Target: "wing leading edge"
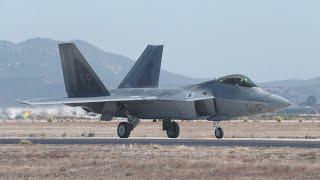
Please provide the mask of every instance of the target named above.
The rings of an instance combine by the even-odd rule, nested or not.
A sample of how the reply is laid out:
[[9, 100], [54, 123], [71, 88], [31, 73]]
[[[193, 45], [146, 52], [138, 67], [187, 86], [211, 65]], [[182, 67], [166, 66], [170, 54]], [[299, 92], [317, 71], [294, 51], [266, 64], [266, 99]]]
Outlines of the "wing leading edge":
[[35, 105], [47, 105], [66, 104], [74, 104], [89, 103], [108, 102], [114, 102], [133, 101], [153, 100], [156, 100], [156, 97], [152, 96], [128, 96], [124, 97], [122, 96], [112, 95], [110, 96], [90, 97], [70, 98], [66, 98], [46, 99], [36, 99], [23, 101], [22, 104]]
[[150, 101], [154, 100], [165, 101], [186, 101], [186, 102], [202, 100], [210, 99], [214, 99], [214, 96], [208, 96], [188, 97], [166, 97], [147, 95], [130, 96], [116, 95], [109, 95], [111, 96], [90, 97], [69, 98], [44, 99], [38, 99], [28, 100], [21, 102], [22, 104], [33, 105], [47, 105], [68, 104], [75, 104], [88, 103], [109, 102], [123, 102], [142, 101]]

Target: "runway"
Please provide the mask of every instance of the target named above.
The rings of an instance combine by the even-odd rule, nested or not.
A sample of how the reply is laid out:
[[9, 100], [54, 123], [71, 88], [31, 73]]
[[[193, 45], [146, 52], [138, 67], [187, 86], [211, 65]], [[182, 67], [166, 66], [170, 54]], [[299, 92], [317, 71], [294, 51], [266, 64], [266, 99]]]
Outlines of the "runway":
[[320, 148], [320, 140], [288, 139], [238, 139], [224, 139], [220, 140], [214, 139], [178, 139], [156, 138], [131, 138], [127, 139], [113, 138], [96, 137], [90, 138], [50, 138], [11, 138], [0, 138], [0, 144], [19, 144], [21, 140], [28, 140], [35, 144], [73, 145], [95, 145], [93, 144], [102, 145], [126, 145], [131, 144], [146, 145], [155, 144], [169, 146], [179, 145], [190, 146], [205, 146], [209, 147], [212, 146], [241, 147], [280, 147], [303, 148]]

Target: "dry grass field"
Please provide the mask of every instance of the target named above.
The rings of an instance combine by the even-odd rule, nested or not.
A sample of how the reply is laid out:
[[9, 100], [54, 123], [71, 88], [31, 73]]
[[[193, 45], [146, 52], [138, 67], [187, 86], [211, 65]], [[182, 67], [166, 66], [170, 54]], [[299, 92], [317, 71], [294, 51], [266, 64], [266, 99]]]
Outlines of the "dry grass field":
[[[0, 137], [75, 137], [86, 136], [90, 133], [97, 137], [117, 137], [116, 129], [119, 122], [115, 121], [109, 122], [55, 122], [51, 123], [45, 122], [13, 122], [8, 121], [4, 122], [0, 122]], [[280, 122], [274, 121], [246, 122], [242, 121], [234, 121], [230, 122], [224, 122], [219, 125], [224, 129], [226, 138], [304, 138], [320, 138], [320, 121], [306, 121], [302, 122], [296, 121], [284, 121]], [[214, 138], [214, 130], [212, 122], [204, 121], [194, 121], [190, 122], [186, 121], [179, 122], [181, 130], [180, 137], [183, 138]], [[166, 133], [162, 130], [162, 126], [161, 122], [142, 121], [138, 127], [132, 132], [131, 137], [166, 137]]]
[[[0, 150], [0, 179], [133, 179], [320, 179], [320, 149], [281, 148], [205, 147], [168, 146], [152, 145], [35, 145], [25, 142], [17, 145], [1, 145]], [[86, 136], [90, 133], [100, 137], [117, 137], [116, 129], [119, 122], [55, 122], [51, 123], [45, 122], [7, 122], [0, 122], [0, 137], [75, 137]], [[225, 137], [231, 138], [235, 137], [248, 138], [252, 137], [261, 138], [320, 138], [320, 121], [298, 122], [284, 121], [280, 122], [272, 121], [249, 122], [237, 121], [220, 123], [225, 131]], [[192, 122], [183, 121], [179, 123], [181, 127], [181, 138], [214, 138], [212, 123], [204, 121]], [[132, 133], [132, 137], [167, 137], [161, 129], [161, 122], [154, 123], [149, 121], [141, 123]]]
[[316, 149], [265, 148], [197, 147], [146, 145], [69, 145], [65, 146], [59, 145], [6, 145], [0, 147], [0, 179], [108, 179], [238, 179], [320, 179], [320, 151]]

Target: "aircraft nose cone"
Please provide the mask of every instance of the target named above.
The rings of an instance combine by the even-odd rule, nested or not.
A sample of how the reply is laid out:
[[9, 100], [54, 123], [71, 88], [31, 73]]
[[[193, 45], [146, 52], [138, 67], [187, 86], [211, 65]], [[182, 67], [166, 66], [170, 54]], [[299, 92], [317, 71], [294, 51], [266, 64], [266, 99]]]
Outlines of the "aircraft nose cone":
[[267, 99], [269, 105], [270, 111], [276, 111], [287, 107], [291, 105], [291, 103], [286, 99], [280, 96], [272, 94], [273, 95], [270, 95]]

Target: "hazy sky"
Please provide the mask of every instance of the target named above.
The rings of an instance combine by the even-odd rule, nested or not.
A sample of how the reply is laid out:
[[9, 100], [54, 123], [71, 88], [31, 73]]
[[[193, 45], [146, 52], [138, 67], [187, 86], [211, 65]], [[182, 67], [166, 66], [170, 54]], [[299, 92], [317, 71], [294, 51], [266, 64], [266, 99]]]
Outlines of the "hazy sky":
[[134, 59], [138, 58], [147, 44], [164, 44], [163, 68], [169, 71], [199, 78], [213, 78], [234, 73], [245, 74], [260, 82], [265, 81], [296, 78], [303, 79], [320, 76], [320, 0], [314, 0], [218, 0], [160, 0], [156, 1], [148, 0], [116, 0], [112, 1], [104, 0], [56, 0], [52, 1], [36, 0], [0, 0], [0, 39], [18, 42], [35, 37], [45, 37], [60, 40], [66, 40], [79, 39], [87, 41], [101, 48], [106, 51], [124, 55]]

